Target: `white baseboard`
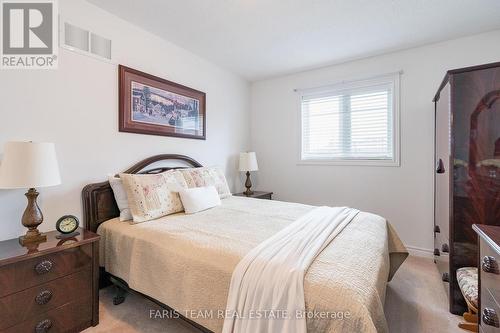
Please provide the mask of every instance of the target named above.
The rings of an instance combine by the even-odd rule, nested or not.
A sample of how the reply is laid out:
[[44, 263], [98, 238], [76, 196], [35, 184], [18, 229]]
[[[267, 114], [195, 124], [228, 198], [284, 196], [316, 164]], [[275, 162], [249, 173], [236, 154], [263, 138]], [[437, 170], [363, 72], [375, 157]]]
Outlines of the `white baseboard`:
[[415, 256], [430, 258], [434, 258], [433, 252], [431, 249], [427, 249], [411, 246], [406, 246], [410, 255]]

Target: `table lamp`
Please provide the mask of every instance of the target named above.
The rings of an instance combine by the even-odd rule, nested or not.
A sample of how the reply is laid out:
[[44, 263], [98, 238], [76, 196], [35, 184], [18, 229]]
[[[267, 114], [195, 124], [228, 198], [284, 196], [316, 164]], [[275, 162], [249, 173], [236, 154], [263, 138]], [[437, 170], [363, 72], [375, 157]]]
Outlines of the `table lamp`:
[[247, 152], [243, 153], [240, 153], [239, 167], [239, 171], [245, 172], [246, 170], [246, 180], [245, 184], [246, 190], [244, 193], [245, 195], [249, 196], [253, 194], [253, 192], [251, 189], [252, 184], [250, 178], [250, 171], [256, 171], [258, 170], [258, 166], [255, 152]]
[[28, 200], [28, 204], [22, 217], [22, 223], [28, 230], [25, 235], [20, 237], [19, 241], [23, 246], [30, 243], [46, 241], [46, 235], [40, 233], [37, 228], [43, 221], [43, 215], [36, 201], [39, 194], [35, 188], [53, 186], [61, 183], [55, 148], [53, 143], [13, 142], [7, 142], [4, 147], [4, 154], [3, 159], [0, 165], [0, 188], [5, 189], [27, 188], [29, 190], [25, 194]]

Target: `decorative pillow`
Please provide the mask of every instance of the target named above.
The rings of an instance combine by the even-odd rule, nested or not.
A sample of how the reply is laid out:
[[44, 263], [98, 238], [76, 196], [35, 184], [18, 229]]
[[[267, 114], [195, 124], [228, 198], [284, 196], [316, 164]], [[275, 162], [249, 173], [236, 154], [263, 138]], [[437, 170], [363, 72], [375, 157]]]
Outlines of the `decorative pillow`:
[[112, 189], [114, 194], [115, 200], [120, 211], [120, 218], [119, 216], [120, 221], [124, 221], [131, 220], [132, 218], [131, 212], [129, 207], [127, 194], [123, 186], [123, 182], [120, 178], [113, 176], [109, 176], [108, 180]]
[[216, 189], [221, 199], [225, 198], [230, 196], [231, 194], [227, 181], [221, 168], [217, 167], [199, 167], [201, 168], [196, 168], [178, 169], [182, 173], [189, 188], [209, 186], [214, 186]]
[[183, 205], [184, 209], [187, 214], [191, 214], [199, 212], [220, 205], [221, 203], [218, 192], [214, 186], [209, 186], [205, 187], [200, 187], [184, 189], [178, 192]]
[[147, 175], [127, 174], [120, 174], [125, 189], [127, 193], [129, 205], [133, 219], [133, 223], [139, 223], [147, 221], [171, 214], [183, 211], [183, 207], [178, 194], [180, 190], [188, 187], [181, 173], [175, 170], [171, 170], [163, 173]]

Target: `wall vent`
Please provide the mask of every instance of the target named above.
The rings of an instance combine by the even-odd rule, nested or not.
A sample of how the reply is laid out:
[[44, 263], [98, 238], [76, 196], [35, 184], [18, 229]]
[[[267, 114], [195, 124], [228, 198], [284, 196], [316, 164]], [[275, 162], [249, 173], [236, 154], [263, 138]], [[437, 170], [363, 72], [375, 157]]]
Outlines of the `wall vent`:
[[67, 22], [63, 23], [60, 36], [61, 36], [61, 46], [72, 51], [104, 60], [112, 60], [112, 41], [95, 33], [74, 25]]
[[111, 40], [105, 38], [93, 33], [91, 33], [91, 39], [90, 37], [91, 43], [91, 53], [103, 57], [107, 59], [111, 59]]
[[89, 32], [85, 30], [75, 26], [68, 23], [64, 23], [64, 42], [67, 46], [72, 47], [88, 52], [89, 50]]

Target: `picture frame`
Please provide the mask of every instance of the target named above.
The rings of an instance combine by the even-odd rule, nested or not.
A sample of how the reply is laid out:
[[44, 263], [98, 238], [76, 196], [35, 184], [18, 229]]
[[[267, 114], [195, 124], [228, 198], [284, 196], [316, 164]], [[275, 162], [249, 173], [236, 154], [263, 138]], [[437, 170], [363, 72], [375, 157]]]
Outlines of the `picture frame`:
[[206, 94], [200, 91], [139, 71], [119, 64], [119, 131], [124, 132], [206, 140]]

